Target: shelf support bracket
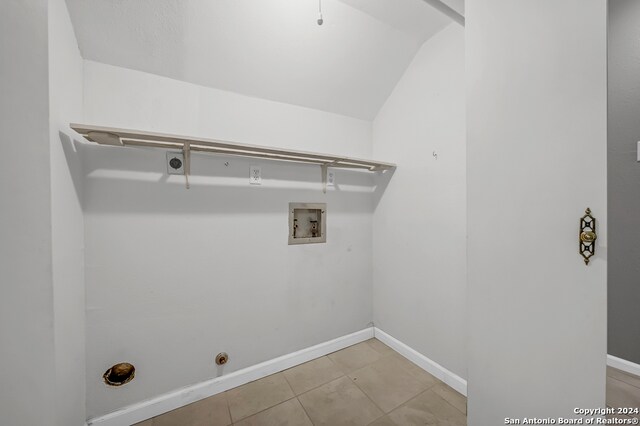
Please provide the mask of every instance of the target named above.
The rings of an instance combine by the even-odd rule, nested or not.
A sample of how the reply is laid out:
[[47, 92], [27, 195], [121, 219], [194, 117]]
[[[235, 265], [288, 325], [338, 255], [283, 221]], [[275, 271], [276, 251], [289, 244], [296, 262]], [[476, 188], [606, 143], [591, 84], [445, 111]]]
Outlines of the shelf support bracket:
[[190, 145], [187, 141], [183, 146], [184, 166], [184, 170], [186, 186], [186, 189], [190, 189], [189, 177], [190, 171]]
[[326, 195], [327, 187], [327, 181], [328, 167], [328, 163], [327, 165], [326, 163], [321, 165], [322, 181], [323, 189], [323, 193], [325, 193]]

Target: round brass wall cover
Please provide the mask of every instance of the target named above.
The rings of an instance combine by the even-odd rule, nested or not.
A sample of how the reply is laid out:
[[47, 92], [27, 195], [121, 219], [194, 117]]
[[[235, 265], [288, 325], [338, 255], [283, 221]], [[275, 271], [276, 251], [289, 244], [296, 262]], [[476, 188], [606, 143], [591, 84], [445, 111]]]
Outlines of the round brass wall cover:
[[103, 376], [104, 381], [107, 385], [112, 386], [121, 386], [129, 382], [134, 379], [135, 375], [135, 368], [132, 364], [124, 362], [126, 363], [119, 363], [114, 365], [105, 372]]

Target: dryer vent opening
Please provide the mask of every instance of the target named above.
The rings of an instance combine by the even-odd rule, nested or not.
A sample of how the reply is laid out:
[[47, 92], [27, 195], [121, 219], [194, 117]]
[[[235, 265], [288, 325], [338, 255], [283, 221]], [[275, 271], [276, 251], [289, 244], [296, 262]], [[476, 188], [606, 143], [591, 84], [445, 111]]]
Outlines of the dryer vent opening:
[[121, 386], [129, 382], [134, 379], [135, 375], [135, 368], [132, 364], [124, 362], [126, 363], [119, 363], [114, 365], [105, 372], [103, 376], [104, 381], [107, 385], [112, 386]]

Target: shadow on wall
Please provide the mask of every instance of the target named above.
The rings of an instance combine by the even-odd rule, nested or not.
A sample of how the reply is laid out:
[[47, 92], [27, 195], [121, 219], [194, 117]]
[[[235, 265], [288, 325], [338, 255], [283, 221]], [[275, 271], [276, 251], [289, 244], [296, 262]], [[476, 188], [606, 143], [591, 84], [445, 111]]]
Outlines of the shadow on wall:
[[79, 150], [83, 144], [77, 140], [73, 140], [71, 136], [59, 130], [59, 136], [69, 170], [77, 197], [82, 207], [84, 208], [84, 183], [85, 171], [83, 167], [83, 163], [81, 153]]
[[[279, 212], [288, 207], [273, 201], [285, 198], [292, 202], [328, 202], [332, 211], [353, 212], [372, 212], [374, 207], [378, 203], [392, 176], [392, 171], [373, 173], [359, 170], [335, 169], [336, 181], [335, 186], [328, 186], [326, 195], [322, 191], [322, 177], [320, 167], [314, 165], [239, 157], [193, 153], [191, 160], [190, 189], [185, 189], [185, 177], [181, 175], [168, 175], [167, 170], [166, 150], [131, 147], [126, 148], [97, 146], [71, 140], [68, 135], [60, 134], [72, 172], [77, 192], [86, 198], [83, 207], [86, 211], [134, 213], [155, 212], [182, 214], [187, 213], [209, 214], [214, 213], [253, 213], [257, 214]], [[249, 170], [251, 166], [260, 166], [262, 170], [262, 185], [249, 185]]]
[[396, 169], [390, 169], [378, 174], [373, 177], [375, 184], [373, 192], [374, 201], [374, 210], [377, 208], [382, 198], [382, 197], [390, 183], [391, 179], [395, 173]]

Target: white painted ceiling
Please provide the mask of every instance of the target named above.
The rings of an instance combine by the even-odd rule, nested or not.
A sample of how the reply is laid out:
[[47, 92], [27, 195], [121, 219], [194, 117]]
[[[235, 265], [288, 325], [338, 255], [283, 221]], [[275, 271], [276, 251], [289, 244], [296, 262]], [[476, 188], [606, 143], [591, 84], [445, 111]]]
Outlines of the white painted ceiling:
[[299, 105], [369, 120], [374, 118], [422, 43], [453, 21], [422, 0], [321, 0], [325, 25], [317, 26], [318, 0], [67, 0], [81, 52], [85, 59], [152, 73], [202, 85], [252, 96]]

